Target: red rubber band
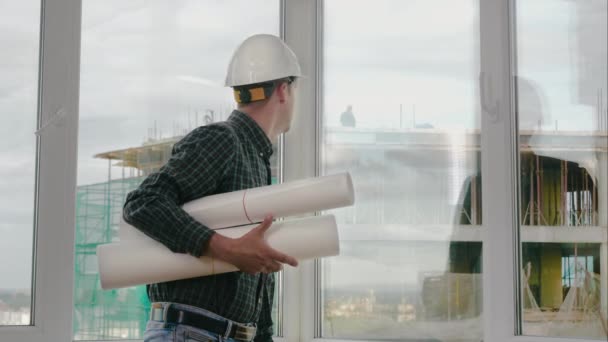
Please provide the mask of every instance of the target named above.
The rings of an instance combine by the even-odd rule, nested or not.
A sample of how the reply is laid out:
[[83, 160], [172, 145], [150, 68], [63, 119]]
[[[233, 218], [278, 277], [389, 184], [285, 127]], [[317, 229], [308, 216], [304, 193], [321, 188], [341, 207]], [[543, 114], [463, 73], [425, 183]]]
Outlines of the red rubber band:
[[243, 195], [243, 199], [242, 201], [244, 212], [246, 217], [249, 221], [250, 223], [254, 223], [250, 218], [247, 212], [245, 201], [245, 199], [247, 191], [245, 190]]

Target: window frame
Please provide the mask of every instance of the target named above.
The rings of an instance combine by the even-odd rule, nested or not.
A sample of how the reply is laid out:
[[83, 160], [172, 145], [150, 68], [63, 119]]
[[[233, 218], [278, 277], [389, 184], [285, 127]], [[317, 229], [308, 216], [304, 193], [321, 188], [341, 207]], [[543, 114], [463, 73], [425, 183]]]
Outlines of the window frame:
[[0, 339], [15, 342], [67, 341], [72, 339], [72, 322], [75, 202], [78, 113], [80, 22], [81, 1], [59, 0], [48, 1], [42, 0], [40, 20], [39, 68], [37, 120], [38, 133], [37, 137], [36, 196], [34, 224], [34, 250], [32, 278], [32, 324], [28, 326], [0, 326]]
[[[37, 144], [37, 202], [36, 211], [33, 306], [33, 325], [21, 327], [0, 327], [0, 339], [18, 342], [72, 341], [73, 283], [75, 209], [81, 21], [82, 2], [69, 0], [41, 1], [40, 52], [38, 103], [39, 128], [53, 122], [41, 131]], [[483, 198], [483, 248], [493, 253], [483, 253], [484, 274], [483, 281], [483, 340], [500, 342], [552, 342], [557, 338], [520, 336], [518, 297], [519, 262], [518, 181], [519, 160], [517, 118], [515, 114], [514, 91], [515, 50], [514, 37], [514, 0], [480, 0], [480, 75], [481, 103]], [[281, 0], [281, 34], [299, 57], [305, 77], [298, 81], [297, 115], [290, 132], [281, 138], [282, 151], [283, 181], [319, 176], [321, 115], [323, 102], [323, 0]], [[298, 268], [286, 267], [282, 277], [283, 285], [280, 311], [283, 315], [276, 341], [348, 341], [320, 338], [320, 270], [318, 261], [307, 261]], [[595, 341], [579, 339], [583, 342]]]

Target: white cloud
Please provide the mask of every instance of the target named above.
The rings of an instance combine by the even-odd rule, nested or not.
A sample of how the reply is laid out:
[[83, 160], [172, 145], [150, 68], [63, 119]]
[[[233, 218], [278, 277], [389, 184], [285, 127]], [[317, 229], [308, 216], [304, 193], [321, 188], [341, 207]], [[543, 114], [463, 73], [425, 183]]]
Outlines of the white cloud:
[[176, 77], [178, 80], [191, 83], [212, 87], [221, 87], [219, 84], [213, 81], [203, 78], [192, 76], [185, 75], [181, 75]]

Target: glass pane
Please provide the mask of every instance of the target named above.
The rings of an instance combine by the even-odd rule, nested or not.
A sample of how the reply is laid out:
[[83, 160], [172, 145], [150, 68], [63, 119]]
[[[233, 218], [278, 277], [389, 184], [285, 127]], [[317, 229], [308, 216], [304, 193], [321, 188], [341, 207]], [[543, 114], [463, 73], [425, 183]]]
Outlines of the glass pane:
[[608, 256], [608, 164], [607, 63], [607, 0], [564, 1], [560, 0], [517, 1], [517, 109], [519, 117], [520, 155], [520, 197], [522, 252], [521, 278], [522, 332], [526, 335], [583, 338], [604, 340], [608, 338], [607, 306]]
[[36, 148], [37, 107], [40, 15], [40, 1], [32, 0], [22, 1], [0, 0], [0, 44], [4, 47], [0, 52], [0, 158], [2, 162], [0, 169], [0, 325], [31, 325], [34, 218], [35, 208]]
[[[141, 339], [148, 316], [149, 304], [145, 286], [107, 291], [100, 289], [95, 249], [98, 245], [117, 240], [118, 224], [126, 194], [138, 186], [145, 176], [156, 170], [168, 160], [173, 144], [197, 126], [226, 119], [233, 107], [232, 91], [222, 86], [229, 59], [236, 46], [247, 36], [257, 33], [279, 34], [279, 1], [248, 0], [214, 1], [113, 1], [83, 1], [78, 183], [77, 194], [74, 335], [75, 340]], [[276, 159], [273, 169], [275, 178], [277, 170]]]
[[473, 0], [365, 1], [327, 0], [324, 9], [324, 97], [321, 168], [323, 174], [350, 171], [357, 193], [354, 207], [332, 211], [338, 219], [341, 239], [341, 256], [322, 261], [322, 336], [329, 338], [379, 339], [450, 341], [480, 341], [482, 336], [482, 274], [480, 139], [480, 121], [477, 80], [479, 73], [479, 3]]

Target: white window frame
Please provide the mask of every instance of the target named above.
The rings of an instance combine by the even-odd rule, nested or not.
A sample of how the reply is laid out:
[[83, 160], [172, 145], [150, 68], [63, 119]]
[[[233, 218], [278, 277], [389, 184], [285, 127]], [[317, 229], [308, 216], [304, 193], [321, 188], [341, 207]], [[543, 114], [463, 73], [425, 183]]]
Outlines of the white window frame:
[[[81, 0], [42, 0], [38, 127], [44, 127], [38, 139], [36, 234], [34, 269], [35, 289], [33, 293], [33, 325], [21, 327], [0, 327], [0, 340], [16, 342], [72, 341], [73, 283], [75, 208], [81, 18]], [[483, 264], [484, 308], [483, 317], [484, 341], [499, 342], [554, 342], [557, 338], [519, 336], [517, 299], [519, 263], [518, 189], [518, 134], [513, 99], [514, 51], [513, 36], [513, 0], [480, 0], [480, 41], [482, 128], [483, 219], [483, 250]], [[298, 81], [297, 115], [290, 132], [282, 138], [283, 180], [287, 181], [319, 175], [323, 64], [322, 38], [323, 0], [281, 0], [281, 34], [298, 55], [306, 77]], [[320, 287], [318, 261], [309, 261], [295, 269], [287, 267], [283, 275], [284, 283], [281, 310], [283, 319], [279, 329], [281, 336], [275, 341], [341, 341], [320, 338]]]
[[[290, 132], [284, 135], [283, 177], [285, 181], [313, 177], [318, 174], [319, 146], [318, 140], [321, 92], [320, 81], [322, 61], [321, 46], [318, 42], [321, 37], [321, 3], [317, 0], [304, 1], [294, 0], [284, 0], [284, 39], [297, 55], [305, 77], [297, 81], [296, 111]], [[283, 337], [289, 341], [312, 341], [316, 335], [315, 330], [319, 328], [316, 323], [318, 316], [315, 312], [315, 308], [320, 306], [315, 302], [319, 297], [315, 261], [301, 262], [298, 268], [285, 267], [283, 285], [285, 309], [283, 313]]]
[[[78, 113], [80, 20], [80, 1], [66, 0], [41, 1], [39, 66], [38, 121], [39, 134], [37, 140], [36, 200], [33, 268], [32, 325], [19, 327], [0, 327], [0, 341], [20, 342], [70, 341], [72, 337], [74, 238], [75, 199]], [[31, 138], [35, 140], [34, 131]]]

